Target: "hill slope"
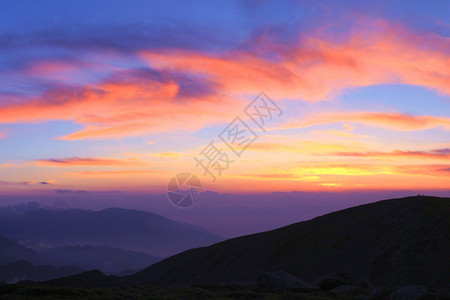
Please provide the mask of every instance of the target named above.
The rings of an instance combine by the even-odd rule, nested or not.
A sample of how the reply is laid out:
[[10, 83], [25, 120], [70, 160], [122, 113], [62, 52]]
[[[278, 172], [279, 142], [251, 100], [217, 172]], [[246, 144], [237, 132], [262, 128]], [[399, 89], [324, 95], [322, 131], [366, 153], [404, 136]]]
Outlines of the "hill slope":
[[336, 212], [267, 232], [232, 239], [207, 247], [189, 250], [159, 262], [134, 275], [122, 278], [123, 282], [134, 282], [158, 284], [211, 284], [224, 282], [255, 281], [261, 271], [274, 271], [281, 270], [294, 275], [303, 280], [310, 281], [317, 276], [344, 272], [355, 278], [365, 278], [377, 285], [392, 285], [423, 284], [437, 287], [448, 286], [450, 279], [450, 198], [425, 197], [424, 196], [387, 200], [355, 207]]

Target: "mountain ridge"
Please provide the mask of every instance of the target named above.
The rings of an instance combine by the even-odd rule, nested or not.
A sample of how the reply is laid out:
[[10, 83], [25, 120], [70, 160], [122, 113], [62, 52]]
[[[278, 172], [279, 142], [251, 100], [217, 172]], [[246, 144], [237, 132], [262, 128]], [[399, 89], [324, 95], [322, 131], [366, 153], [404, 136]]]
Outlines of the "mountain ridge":
[[158, 257], [165, 257], [192, 248], [211, 244], [225, 239], [213, 233], [193, 225], [171, 220], [154, 213], [129, 209], [115, 208], [109, 208], [97, 211], [74, 209], [63, 209], [55, 210], [37, 207], [33, 205], [20, 208], [0, 208], [0, 236], [16, 241], [54, 246], [61, 246], [90, 245], [117, 248], [125, 250], [142, 252]]
[[223, 282], [236, 282], [255, 281], [258, 274], [263, 271], [276, 271], [281, 270], [294, 275], [303, 280], [310, 281], [318, 276], [340, 272], [348, 273], [354, 277], [368, 279], [378, 285], [393, 284], [426, 284], [432, 286], [440, 286], [448, 284], [450, 277], [446, 270], [450, 269], [449, 247], [450, 198], [416, 196], [379, 201], [349, 208], [269, 231], [231, 239], [206, 247], [188, 250], [163, 260], [136, 274], [124, 278], [125, 281], [167, 285], [178, 284], [215, 284]]

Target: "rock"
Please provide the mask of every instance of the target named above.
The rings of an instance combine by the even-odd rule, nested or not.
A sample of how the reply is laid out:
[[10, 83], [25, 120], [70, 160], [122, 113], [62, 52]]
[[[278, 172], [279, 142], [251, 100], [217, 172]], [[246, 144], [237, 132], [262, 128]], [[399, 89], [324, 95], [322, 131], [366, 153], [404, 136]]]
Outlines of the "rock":
[[389, 298], [391, 300], [430, 300], [439, 299], [439, 297], [435, 294], [429, 291], [426, 287], [422, 286], [418, 285], [420, 286], [407, 286], [399, 288], [396, 292], [392, 293]]
[[259, 274], [258, 280], [259, 286], [271, 290], [277, 290], [294, 289], [298, 290], [307, 291], [317, 290], [318, 287], [303, 281], [292, 275], [282, 271], [270, 272], [267, 271]]

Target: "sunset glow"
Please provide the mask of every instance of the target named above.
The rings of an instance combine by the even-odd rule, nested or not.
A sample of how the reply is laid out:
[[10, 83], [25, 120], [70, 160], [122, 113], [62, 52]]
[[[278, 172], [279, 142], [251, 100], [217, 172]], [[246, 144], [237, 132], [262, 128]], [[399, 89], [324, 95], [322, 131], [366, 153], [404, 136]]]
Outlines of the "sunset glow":
[[[37, 2], [18, 5], [10, 1], [0, 4], [0, 194], [51, 193], [55, 190], [114, 191], [165, 193], [168, 181], [179, 172], [191, 172], [197, 175], [206, 190], [228, 193], [310, 191], [392, 190], [405, 189], [447, 190], [450, 186], [450, 31], [448, 15], [448, 3], [437, 1], [434, 6], [422, 2], [417, 9], [408, 8], [408, 2], [381, 2], [370, 8], [359, 2], [344, 7], [330, 0], [317, 5], [310, 1], [286, 2], [284, 6], [269, 2], [214, 2], [191, 9], [187, 3], [173, 3], [170, 10], [157, 11], [150, 2], [138, 9], [131, 6], [124, 10], [112, 5], [106, 8], [99, 3], [56, 2], [49, 11]], [[211, 140], [219, 141], [218, 135], [262, 91], [283, 110], [283, 115], [264, 130], [257, 131], [258, 139], [245, 150], [214, 183], [193, 160]], [[96, 15], [101, 6], [104, 14]], [[22, 13], [26, 9], [26, 22]]]

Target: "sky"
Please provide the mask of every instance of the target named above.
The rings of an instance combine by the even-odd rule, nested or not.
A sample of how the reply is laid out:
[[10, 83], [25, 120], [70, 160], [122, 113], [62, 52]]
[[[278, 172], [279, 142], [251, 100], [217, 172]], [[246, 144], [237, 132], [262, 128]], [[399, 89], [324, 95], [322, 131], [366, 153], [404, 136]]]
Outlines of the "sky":
[[296, 191], [311, 193], [371, 193], [375, 191], [426, 191], [433, 194], [449, 195], [450, 182], [450, 3], [445, 1], [0, 1], [0, 194], [0, 198], [50, 195], [94, 193], [137, 193], [152, 195], [164, 194], [171, 178], [184, 171], [198, 176], [204, 190], [226, 194], [285, 193]]

